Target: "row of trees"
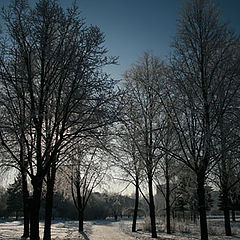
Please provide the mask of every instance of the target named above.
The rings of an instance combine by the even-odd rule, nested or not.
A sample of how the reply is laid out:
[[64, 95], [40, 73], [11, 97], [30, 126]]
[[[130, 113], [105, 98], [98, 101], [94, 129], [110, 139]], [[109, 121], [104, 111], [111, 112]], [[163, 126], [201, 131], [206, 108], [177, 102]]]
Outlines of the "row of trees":
[[33, 9], [23, 0], [14, 2], [2, 13], [5, 24], [0, 43], [0, 75], [1, 87], [0, 114], [1, 166], [6, 170], [17, 169], [21, 173], [22, 183], [24, 218], [24, 237], [28, 237], [30, 224], [30, 239], [39, 240], [39, 214], [44, 180], [46, 184], [46, 203], [44, 240], [51, 239], [51, 224], [54, 186], [56, 178], [56, 173], [59, 169], [65, 173], [64, 178], [69, 184], [79, 216], [79, 230], [83, 230], [84, 211], [93, 189], [100, 183], [111, 163], [123, 170], [128, 178], [123, 177], [135, 186], [135, 203], [132, 230], [136, 231], [139, 194], [143, 195], [149, 207], [151, 223], [152, 237], [157, 237], [154, 191], [154, 186], [166, 185], [164, 190], [166, 203], [167, 232], [171, 233], [171, 203], [175, 186], [183, 182], [181, 175], [186, 167], [191, 175], [191, 180], [195, 185], [202, 240], [208, 240], [206, 212], [206, 183], [210, 182], [219, 188], [221, 192], [222, 207], [224, 211], [226, 235], [231, 235], [229, 212], [230, 196], [236, 195], [239, 179], [239, 106], [240, 46], [239, 37], [226, 26], [221, 20], [219, 12], [212, 3], [206, 0], [194, 0], [186, 2], [179, 18], [176, 37], [172, 45], [173, 52], [168, 64], [148, 52], [129, 70], [125, 72], [121, 95], [116, 89], [116, 83], [101, 71], [104, 66], [116, 63], [116, 58], [107, 57], [107, 50], [103, 47], [104, 37], [97, 26], [86, 26], [75, 5], [65, 11], [52, 0], [40, 0]]
[[169, 63], [165, 63], [150, 53], [146, 53], [130, 70], [125, 73], [125, 89], [123, 119], [121, 124], [118, 143], [120, 156], [123, 161], [119, 166], [131, 177], [131, 181], [136, 187], [136, 200], [141, 187], [138, 183], [147, 179], [148, 193], [146, 200], [149, 204], [153, 239], [157, 237], [155, 218], [155, 210], [153, 194], [153, 185], [155, 181], [160, 185], [162, 180], [166, 186], [165, 190], [167, 225], [167, 232], [171, 233], [170, 222], [171, 206], [170, 202], [172, 189], [174, 182], [180, 183], [179, 173], [175, 172], [185, 168], [193, 176], [191, 180], [195, 183], [198, 211], [200, 218], [201, 240], [208, 240], [206, 192], [206, 184], [210, 182], [221, 191], [221, 206], [224, 212], [225, 227], [226, 235], [231, 235], [230, 217], [229, 215], [231, 195], [235, 191], [240, 178], [239, 157], [239, 122], [240, 44], [239, 37], [222, 22], [219, 11], [212, 2], [205, 0], [194, 0], [186, 2], [179, 18], [176, 36], [172, 45], [172, 53]]
[[[117, 194], [93, 192], [90, 197], [86, 207], [84, 210], [84, 220], [91, 220], [111, 218], [116, 219], [123, 216], [126, 217], [131, 217], [133, 212], [134, 202], [134, 198]], [[9, 185], [8, 189], [6, 191], [4, 188], [0, 189], [1, 204], [0, 205], [0, 218], [14, 218], [18, 220], [23, 217], [22, 189], [21, 184], [21, 176], [17, 177], [14, 182], [15, 183]], [[53, 200], [53, 204], [52, 219], [62, 219], [79, 220], [78, 210], [75, 205], [71, 195], [71, 189], [67, 183], [64, 188], [57, 181], [55, 185], [57, 189], [54, 192]], [[45, 215], [46, 197], [46, 186], [43, 187], [42, 201], [40, 211], [40, 219], [44, 219]], [[147, 210], [143, 199], [141, 199], [139, 205], [140, 203], [140, 216], [145, 216]]]

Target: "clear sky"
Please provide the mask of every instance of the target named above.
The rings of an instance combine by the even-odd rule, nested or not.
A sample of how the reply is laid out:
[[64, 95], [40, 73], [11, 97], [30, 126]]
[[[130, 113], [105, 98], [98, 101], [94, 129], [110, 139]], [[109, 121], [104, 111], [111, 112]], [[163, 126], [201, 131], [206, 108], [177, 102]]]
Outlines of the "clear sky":
[[[86, 18], [87, 23], [98, 25], [105, 34], [106, 36], [106, 46], [112, 55], [119, 56], [119, 66], [113, 66], [110, 70], [114, 78], [120, 78], [124, 71], [130, 67], [146, 50], [150, 50], [156, 55], [161, 56], [164, 60], [170, 52], [170, 45], [175, 34], [176, 26], [176, 20], [179, 14], [182, 5], [184, 1], [182, 0], [79, 0], [78, 4], [83, 14]], [[221, 8], [224, 20], [230, 22], [230, 26], [240, 33], [240, 0], [215, 0], [216, 4]], [[62, 2], [67, 2], [62, 0]]]
[[[176, 20], [177, 18], [184, 0], [77, 0], [77, 3], [82, 13], [82, 16], [86, 18], [87, 25], [88, 24], [98, 25], [105, 34], [106, 38], [106, 46], [109, 50], [109, 53], [114, 56], [119, 56], [119, 66], [113, 66], [107, 69], [112, 75], [115, 78], [120, 78], [126, 69], [127, 69], [147, 50], [151, 50], [156, 55], [161, 56], [164, 60], [170, 51], [170, 45], [176, 29]], [[222, 11], [223, 19], [230, 22], [230, 26], [240, 34], [240, 0], [213, 0]], [[63, 7], [67, 7], [71, 6], [71, 0], [59, 0], [59, 2]], [[1, 5], [9, 2], [11, 0], [0, 0]], [[29, 2], [36, 2], [36, 0], [29, 0]]]

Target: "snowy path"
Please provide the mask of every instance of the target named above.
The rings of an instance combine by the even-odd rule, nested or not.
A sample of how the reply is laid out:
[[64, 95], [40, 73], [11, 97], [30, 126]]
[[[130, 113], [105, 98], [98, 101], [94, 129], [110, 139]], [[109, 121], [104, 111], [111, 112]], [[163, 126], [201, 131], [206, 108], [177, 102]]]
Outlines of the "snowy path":
[[96, 223], [92, 225], [91, 234], [90, 234], [88, 239], [91, 240], [136, 240], [136, 239], [125, 234], [120, 230], [119, 226], [119, 222], [108, 222], [102, 221], [104, 222], [96, 222]]

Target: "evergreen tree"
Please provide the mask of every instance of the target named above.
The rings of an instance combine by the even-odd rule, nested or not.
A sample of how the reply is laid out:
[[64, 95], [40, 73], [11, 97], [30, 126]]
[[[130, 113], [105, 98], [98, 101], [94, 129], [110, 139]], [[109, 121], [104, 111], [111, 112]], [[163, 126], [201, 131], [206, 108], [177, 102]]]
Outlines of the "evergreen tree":
[[14, 183], [10, 184], [7, 190], [7, 209], [10, 214], [15, 213], [16, 220], [18, 220], [19, 215], [21, 211], [23, 211], [22, 193], [22, 186], [21, 177], [20, 175], [15, 179]]

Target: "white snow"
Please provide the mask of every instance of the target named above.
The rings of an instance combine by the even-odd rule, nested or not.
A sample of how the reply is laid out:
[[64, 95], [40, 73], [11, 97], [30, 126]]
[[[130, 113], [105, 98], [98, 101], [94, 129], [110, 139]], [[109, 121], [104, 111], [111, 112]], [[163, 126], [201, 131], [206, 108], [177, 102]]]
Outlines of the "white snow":
[[[53, 221], [52, 228], [52, 240], [137, 240], [148, 240], [152, 239], [150, 233], [146, 233], [141, 231], [135, 233], [131, 233], [131, 221], [88, 221], [84, 222], [84, 226], [85, 230], [84, 233], [78, 233], [78, 221], [65, 221], [61, 220], [59, 221]], [[23, 221], [14, 221], [0, 220], [0, 240], [20, 240], [23, 232]], [[158, 233], [159, 239], [164, 240], [195, 240], [200, 239], [199, 233], [192, 234], [175, 233], [170, 235], [163, 232]], [[210, 235], [209, 238], [211, 240], [239, 240], [240, 236], [227, 237], [223, 235], [217, 236]], [[42, 221], [40, 224], [40, 228], [41, 238], [43, 234], [44, 224]], [[141, 226], [141, 223], [138, 223], [138, 226]]]

